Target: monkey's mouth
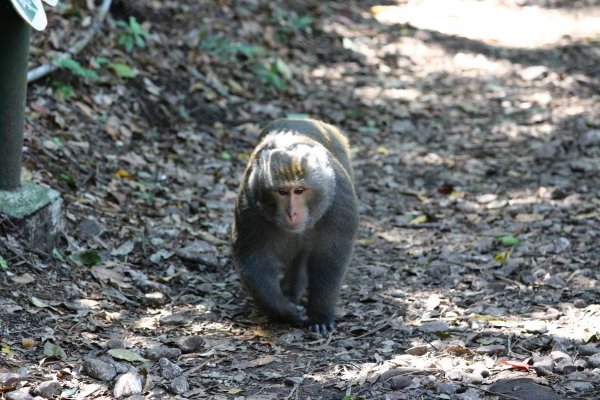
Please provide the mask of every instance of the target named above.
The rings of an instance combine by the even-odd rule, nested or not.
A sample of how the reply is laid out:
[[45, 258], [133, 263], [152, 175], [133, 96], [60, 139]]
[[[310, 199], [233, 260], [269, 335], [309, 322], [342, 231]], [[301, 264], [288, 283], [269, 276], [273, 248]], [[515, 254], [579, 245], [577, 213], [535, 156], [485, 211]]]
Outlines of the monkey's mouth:
[[304, 231], [305, 227], [303, 223], [299, 222], [300, 223], [294, 224], [286, 223], [281, 225], [281, 228], [285, 231], [291, 233], [300, 233]]

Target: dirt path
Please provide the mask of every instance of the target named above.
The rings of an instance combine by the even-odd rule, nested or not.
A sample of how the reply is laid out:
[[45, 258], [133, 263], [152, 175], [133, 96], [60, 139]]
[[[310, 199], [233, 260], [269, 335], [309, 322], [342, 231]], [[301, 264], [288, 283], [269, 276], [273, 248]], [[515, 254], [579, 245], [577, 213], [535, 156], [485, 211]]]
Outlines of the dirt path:
[[[600, 38], [596, 32], [569, 31], [572, 22], [598, 15], [598, 2], [520, 1], [457, 1], [454, 18], [462, 23], [437, 28], [418, 18], [429, 1], [408, 1], [414, 20], [398, 21], [394, 15], [409, 18], [407, 8], [382, 7], [374, 2], [257, 1], [115, 2], [103, 32], [77, 59], [82, 70], [72, 66], [29, 86], [25, 164], [31, 179], [62, 191], [67, 227], [61, 247], [49, 258], [30, 252], [5, 221], [1, 224], [0, 253], [9, 266], [0, 275], [0, 392], [10, 399], [41, 397], [83, 398], [338, 399], [489, 399], [528, 399], [595, 398], [600, 396], [600, 228]], [[324, 340], [287, 326], [269, 324], [248, 302], [229, 259], [228, 234], [237, 184], [261, 124], [276, 118], [300, 114], [323, 119], [345, 129], [352, 140], [361, 214], [360, 237], [339, 305], [338, 332]], [[522, 48], [494, 29], [483, 32], [462, 25], [479, 2], [501, 18], [527, 6], [533, 28], [542, 29], [548, 12], [568, 35], [549, 44], [533, 42]], [[34, 36], [31, 65], [42, 63], [77, 39], [93, 12], [84, 6], [67, 5], [50, 13], [48, 34]], [[124, 28], [114, 22], [134, 16], [149, 33], [143, 47], [127, 51], [119, 42]], [[123, 64], [136, 75], [127, 79]]]

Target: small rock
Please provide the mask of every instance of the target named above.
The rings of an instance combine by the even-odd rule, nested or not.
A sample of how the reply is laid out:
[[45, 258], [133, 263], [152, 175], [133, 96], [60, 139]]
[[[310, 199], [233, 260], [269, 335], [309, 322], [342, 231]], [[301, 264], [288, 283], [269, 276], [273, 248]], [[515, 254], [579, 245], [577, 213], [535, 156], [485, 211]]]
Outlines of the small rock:
[[546, 66], [531, 66], [524, 68], [520, 71], [520, 75], [523, 80], [527, 81], [531, 81], [541, 79], [547, 75], [549, 70]]
[[537, 374], [541, 376], [545, 376], [550, 374], [553, 372], [554, 366], [554, 362], [551, 357], [545, 356], [547, 357], [542, 357], [541, 359], [537, 360], [533, 363], [533, 367]]
[[155, 291], [153, 292], [146, 293], [144, 294], [143, 303], [147, 306], [157, 308], [158, 308], [166, 304], [169, 300], [165, 294], [161, 292]]
[[557, 289], [563, 289], [567, 286], [566, 285], [565, 281], [560, 278], [556, 276], [552, 276], [547, 279], [544, 279], [543, 284], [552, 288]]
[[565, 252], [567, 250], [571, 247], [571, 243], [570, 240], [564, 237], [559, 237], [553, 244], [554, 248], [554, 252], [558, 254]]
[[187, 378], [183, 375], [180, 376], [172, 380], [170, 387], [171, 391], [172, 392], [176, 394], [182, 394], [189, 390], [189, 384]]
[[109, 381], [113, 379], [117, 374], [116, 370], [114, 366], [106, 362], [101, 361], [96, 359], [86, 359], [83, 365], [83, 369], [86, 374], [93, 378], [104, 381]]
[[137, 395], [141, 394], [143, 387], [143, 380], [142, 376], [136, 373], [130, 372], [119, 376], [115, 384], [113, 391], [114, 396], [119, 399], [130, 396]]
[[451, 395], [456, 393], [457, 389], [458, 389], [456, 385], [444, 382], [439, 382], [437, 383], [436, 384], [436, 393], [440, 394], [444, 394]]
[[587, 147], [591, 146], [600, 145], [600, 130], [596, 129], [594, 130], [590, 130], [583, 134], [579, 140], [579, 142], [583, 147]]
[[402, 375], [398, 376], [396, 376], [392, 377], [389, 381], [390, 385], [391, 390], [399, 390], [407, 387], [411, 385], [412, 383], [412, 378], [408, 376]]
[[410, 120], [404, 119], [402, 120], [397, 120], [393, 121], [391, 127], [391, 131], [394, 133], [401, 134], [405, 134], [410, 133], [415, 131], [415, 126]]
[[16, 385], [20, 380], [21, 379], [20, 374], [3, 372], [4, 373], [0, 373], [0, 386], [5, 387], [12, 387]]
[[96, 219], [92, 218], [89, 218], [82, 221], [77, 228], [77, 233], [80, 238], [87, 240], [92, 239], [95, 237], [100, 236], [104, 229]]
[[588, 363], [586, 360], [582, 359], [578, 359], [574, 361], [574, 365], [577, 367], [577, 370], [581, 370], [580, 371], [588, 368]]
[[284, 379], [284, 384], [287, 386], [293, 386], [300, 385], [304, 380], [304, 378], [302, 377], [288, 377]]
[[57, 396], [61, 393], [62, 385], [57, 381], [47, 381], [43, 382], [36, 386], [33, 392], [35, 395], [40, 396], [47, 399]]
[[531, 321], [526, 321], [523, 325], [524, 328], [526, 332], [536, 334], [543, 334], [548, 332], [548, 329], [546, 323], [542, 321], [538, 320], [529, 320]]
[[561, 150], [561, 141], [555, 140], [541, 145], [534, 150], [535, 158], [543, 160], [551, 160], [555, 158], [560, 154]]
[[476, 349], [475, 352], [479, 354], [485, 354], [490, 355], [499, 354], [503, 353], [506, 349], [504, 345], [484, 345], [486, 346], [481, 346]]
[[583, 356], [588, 356], [593, 355], [597, 353], [600, 353], [600, 346], [597, 345], [592, 343], [588, 343], [590, 344], [584, 344], [579, 346], [578, 349], [579, 354]]
[[23, 391], [18, 390], [16, 391], [12, 391], [7, 393], [6, 395], [6, 399], [9, 400], [34, 400], [34, 397], [28, 393]]
[[598, 353], [593, 355], [592, 355], [587, 358], [587, 362], [590, 363], [588, 364], [594, 368], [600, 368], [600, 353]]
[[482, 254], [486, 254], [490, 252], [494, 246], [496, 242], [494, 238], [490, 237], [485, 237], [479, 240], [478, 240], [476, 244], [475, 243], [475, 248], [477, 252]]
[[591, 377], [583, 373], [579, 372], [573, 372], [567, 376], [567, 380], [564, 384], [566, 388], [579, 393], [584, 392], [590, 391], [594, 389], [594, 385], [590, 380]]
[[575, 299], [574, 298], [573, 305], [577, 308], [583, 308], [587, 307], [588, 304], [587, 304], [586, 300], [579, 298]]
[[168, 315], [160, 318], [159, 323], [164, 326], [178, 326], [183, 325], [189, 321], [190, 320], [190, 316], [184, 313], [180, 313], [178, 314]]
[[125, 343], [122, 339], [116, 338], [110, 338], [106, 344], [106, 347], [109, 349], [125, 349], [126, 347]]
[[562, 359], [556, 364], [555, 369], [558, 373], [567, 374], [569, 374], [576, 371], [577, 367], [568, 359]]
[[159, 361], [160, 373], [164, 378], [169, 379], [173, 379], [181, 375], [182, 371], [181, 367], [170, 361], [166, 358], [161, 358]]
[[419, 356], [425, 355], [429, 350], [428, 346], [416, 346], [405, 350], [405, 353], [412, 355]]
[[359, 342], [357, 340], [353, 339], [342, 339], [336, 342], [337, 347], [341, 347], [349, 350], [357, 348], [359, 346]]
[[426, 322], [421, 325], [418, 329], [420, 331], [424, 333], [432, 333], [445, 332], [449, 330], [449, 327], [447, 323], [442, 321], [429, 321], [431, 322]]
[[[141, 395], [132, 395], [134, 396], [130, 396], [122, 400], [144, 400], [147, 398]], [[164, 397], [160, 397], [158, 398], [162, 398]]]
[[183, 353], [191, 353], [196, 352], [203, 349], [205, 345], [205, 342], [203, 338], [199, 336], [186, 336], [178, 339], [176, 343], [182, 352]]
[[553, 350], [550, 354], [551, 358], [556, 362], [558, 362], [564, 359], [570, 360], [571, 358], [568, 354], [560, 350]]
[[146, 350], [145, 356], [149, 359], [155, 361], [159, 360], [162, 358], [171, 359], [178, 358], [182, 353], [179, 348], [172, 348], [164, 346], [157, 346]]
[[181, 258], [187, 261], [196, 262], [201, 262], [203, 257], [206, 253], [213, 254], [217, 252], [215, 246], [205, 241], [200, 240], [196, 240], [188, 244], [184, 247], [176, 251], [176, 254]]

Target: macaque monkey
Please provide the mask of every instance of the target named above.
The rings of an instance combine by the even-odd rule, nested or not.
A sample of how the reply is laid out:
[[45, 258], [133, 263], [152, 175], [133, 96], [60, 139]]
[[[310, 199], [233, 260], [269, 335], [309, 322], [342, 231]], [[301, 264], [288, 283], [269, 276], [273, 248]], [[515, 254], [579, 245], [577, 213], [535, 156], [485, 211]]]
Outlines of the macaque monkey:
[[[309, 330], [324, 335], [335, 329], [335, 308], [345, 271], [350, 260], [358, 225], [357, 205], [348, 142], [345, 136], [335, 127], [317, 120], [281, 119], [271, 123], [264, 128], [259, 138], [259, 142], [251, 156], [239, 189], [232, 233], [233, 261], [245, 286], [259, 307], [273, 319], [307, 326]], [[305, 289], [308, 291], [306, 309], [299, 304]]]

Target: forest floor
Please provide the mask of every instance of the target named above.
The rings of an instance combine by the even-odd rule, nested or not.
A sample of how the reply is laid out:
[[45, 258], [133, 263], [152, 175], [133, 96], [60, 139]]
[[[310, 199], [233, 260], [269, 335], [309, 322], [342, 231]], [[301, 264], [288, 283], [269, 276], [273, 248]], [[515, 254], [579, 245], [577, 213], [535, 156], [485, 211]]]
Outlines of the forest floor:
[[[66, 228], [51, 257], [31, 250], [4, 217], [1, 222], [0, 253], [6, 265], [0, 270], [0, 398], [131, 399], [589, 399], [600, 398], [600, 36], [600, 1], [473, 0], [385, 2], [386, 7], [374, 1], [168, 1], [120, 1], [115, 1], [100, 31], [85, 49], [52, 75], [28, 84], [24, 156], [25, 178], [61, 191]], [[261, 126], [275, 118], [306, 115], [335, 124], [349, 134], [352, 145], [361, 218], [358, 243], [339, 301], [337, 331], [325, 339], [293, 327], [269, 323], [248, 300], [230, 260], [229, 236], [237, 185]], [[95, 16], [94, 1], [78, 1], [47, 8], [49, 28], [32, 34], [30, 68], [46, 63], [84, 36]]]

